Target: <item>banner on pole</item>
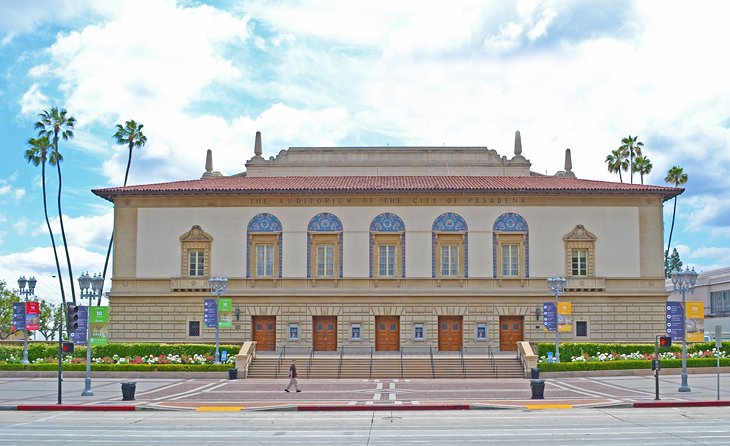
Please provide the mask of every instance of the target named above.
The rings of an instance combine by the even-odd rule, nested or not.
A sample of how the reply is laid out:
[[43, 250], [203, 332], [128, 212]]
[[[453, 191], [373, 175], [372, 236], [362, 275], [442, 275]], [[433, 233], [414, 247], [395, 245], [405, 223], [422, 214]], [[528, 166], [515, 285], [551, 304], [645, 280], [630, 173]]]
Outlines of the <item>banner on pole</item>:
[[686, 318], [685, 328], [686, 332], [686, 342], [704, 342], [704, 302], [700, 301], [696, 301], [694, 302], [686, 302], [685, 314]]
[[108, 329], [109, 315], [107, 306], [92, 306], [89, 320], [91, 336], [88, 343], [92, 346], [99, 345], [104, 345], [108, 344]]
[[681, 302], [673, 301], [667, 302], [666, 309], [666, 334], [671, 337], [673, 342], [681, 342], [684, 337], [685, 320], [683, 308]]
[[26, 330], [38, 330], [40, 327], [39, 313], [40, 309], [39, 308], [40, 306], [38, 302], [26, 302], [25, 305], [25, 320], [26, 318], [25, 327]]
[[219, 328], [232, 328], [232, 298], [220, 298], [218, 307], [219, 315]]
[[572, 332], [572, 306], [571, 302], [559, 302], [557, 311], [558, 313], [558, 332]]
[[13, 307], [12, 326], [15, 331], [25, 330], [26, 320], [26, 307], [24, 303], [20, 302], [13, 303]]
[[557, 309], [554, 303], [549, 302], [543, 304], [543, 322], [544, 330], [551, 332], [557, 331]]

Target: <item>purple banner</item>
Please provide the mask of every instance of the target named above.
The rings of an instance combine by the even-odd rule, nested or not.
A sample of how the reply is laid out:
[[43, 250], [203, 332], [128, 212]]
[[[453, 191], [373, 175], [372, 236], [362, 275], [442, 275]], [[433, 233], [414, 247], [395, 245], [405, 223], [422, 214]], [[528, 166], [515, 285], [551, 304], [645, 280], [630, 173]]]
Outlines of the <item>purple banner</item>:
[[25, 310], [26, 308], [25, 303], [17, 302], [13, 304], [13, 312], [12, 321], [13, 329], [17, 331], [20, 330], [25, 330], [26, 324], [26, 314]]
[[673, 341], [682, 341], [684, 337], [685, 319], [684, 309], [681, 302], [671, 301], [666, 304], [666, 334], [671, 337]]
[[82, 306], [78, 306], [78, 328], [74, 332], [70, 334], [72, 342], [76, 345], [86, 345], [87, 339], [88, 310], [88, 307]]
[[557, 320], [558, 322], [557, 309], [556, 304], [551, 302], [549, 303], [543, 303], [543, 324], [545, 328], [549, 331], [557, 331]]
[[212, 299], [204, 299], [204, 322], [207, 327], [210, 328], [216, 327], [218, 323], [218, 306], [215, 299], [211, 298]]

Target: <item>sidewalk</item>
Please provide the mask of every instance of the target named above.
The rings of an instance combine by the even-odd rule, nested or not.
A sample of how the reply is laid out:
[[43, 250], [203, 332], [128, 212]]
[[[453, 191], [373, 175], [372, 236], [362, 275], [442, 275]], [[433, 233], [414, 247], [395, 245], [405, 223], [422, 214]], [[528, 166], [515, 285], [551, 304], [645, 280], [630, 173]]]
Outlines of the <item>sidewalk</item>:
[[[177, 377], [156, 373], [144, 378], [131, 380], [136, 382], [135, 400], [122, 402], [121, 383], [129, 380], [118, 377], [92, 377], [93, 396], [81, 397], [85, 379], [66, 377], [63, 383], [62, 410], [196, 410], [205, 411], [274, 410], [391, 410], [540, 409], [650, 406], [659, 403], [656, 407], [677, 406], [690, 403], [708, 405], [728, 405], [730, 398], [730, 373], [721, 375], [721, 402], [717, 401], [717, 376], [705, 374], [688, 376], [692, 392], [678, 393], [680, 377], [676, 375], [662, 376], [660, 382], [660, 401], [655, 401], [654, 378], [650, 376], [630, 376], [545, 378], [544, 400], [531, 399], [530, 379], [410, 380], [389, 379], [381, 380], [299, 380], [303, 393], [284, 393], [287, 380], [195, 378]], [[13, 377], [0, 379], [0, 410], [52, 409], [57, 408], [57, 380], [50, 378]]]

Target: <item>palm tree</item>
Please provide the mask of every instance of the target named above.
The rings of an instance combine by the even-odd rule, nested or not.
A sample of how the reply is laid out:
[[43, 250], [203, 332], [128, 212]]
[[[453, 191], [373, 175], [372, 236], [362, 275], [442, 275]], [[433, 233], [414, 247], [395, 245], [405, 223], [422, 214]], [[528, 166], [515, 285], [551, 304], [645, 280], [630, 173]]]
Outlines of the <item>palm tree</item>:
[[653, 168], [653, 165], [648, 157], [641, 155], [635, 158], [634, 160], [633, 171], [640, 173], [641, 183], [643, 186], [643, 176], [649, 174]]
[[56, 165], [60, 156], [57, 152], [51, 150], [49, 156], [49, 150], [51, 146], [48, 136], [44, 136], [37, 138], [30, 138], [27, 143], [31, 146], [25, 152], [24, 156], [27, 161], [35, 166], [41, 166], [42, 174], [42, 181], [43, 203], [45, 217], [52, 244], [61, 294], [62, 300], [65, 306], [65, 296], [61, 271], [54, 237], [48, 216], [45, 171], [46, 160], [52, 165]]
[[74, 280], [63, 220], [61, 203], [62, 179], [60, 164], [62, 160], [58, 146], [59, 136], [65, 141], [74, 137], [73, 130], [77, 121], [74, 117], [67, 115], [67, 110], [54, 107], [49, 111], [44, 111], [39, 114], [40, 120], [34, 124], [39, 136], [52, 137], [52, 148], [56, 158], [56, 164], [58, 176], [58, 196], [57, 201], [60, 226], [66, 257], [72, 297], [72, 303], [76, 303]]
[[[672, 166], [667, 173], [664, 181], [669, 184], [673, 184], [676, 188], [687, 183], [688, 179], [688, 175], [682, 171], [684, 169], [678, 166]], [[671, 244], [671, 242], [676, 213], [677, 196], [674, 197], [674, 202], [672, 218], [667, 248], [665, 252], [665, 264], [666, 264]]]
[[[132, 155], [134, 147], [141, 148], [146, 144], [147, 140], [146, 136], [142, 132], [143, 124], [131, 120], [126, 122], [124, 126], [117, 124], [117, 130], [113, 137], [118, 145], [128, 145], [128, 159], [125, 174], [123, 186], [127, 185], [129, 171], [131, 166]], [[113, 231], [109, 243], [102, 276], [105, 280], [109, 260], [113, 242]], [[101, 305], [101, 293], [99, 293], [97, 305]]]
[[609, 172], [614, 173], [619, 173], [620, 181], [623, 182], [622, 178], [621, 171], [628, 171], [629, 163], [622, 151], [619, 149], [617, 149], [610, 152], [612, 153], [606, 157], [605, 161], [608, 165]]
[[629, 167], [631, 170], [630, 178], [633, 185], [634, 159], [637, 156], [642, 156], [642, 151], [643, 143], [638, 141], [638, 136], [633, 137], [630, 135], [627, 137], [622, 139], [622, 145], [618, 148], [624, 155], [624, 156], [630, 158]]

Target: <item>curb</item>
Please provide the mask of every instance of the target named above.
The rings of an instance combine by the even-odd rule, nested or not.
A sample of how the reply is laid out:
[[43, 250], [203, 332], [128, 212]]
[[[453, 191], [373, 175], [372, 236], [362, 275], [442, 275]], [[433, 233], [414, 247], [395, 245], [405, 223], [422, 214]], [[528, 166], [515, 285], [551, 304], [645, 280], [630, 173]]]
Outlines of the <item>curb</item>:
[[[15, 410], [22, 411], [136, 411], [137, 407], [133, 405], [59, 405], [19, 405], [15, 406]], [[13, 410], [11, 406], [5, 406], [11, 408], [7, 410]]]
[[657, 408], [680, 407], [709, 407], [730, 406], [730, 401], [724, 400], [726, 401], [693, 401], [671, 402], [637, 402], [633, 403], [633, 408]]
[[297, 411], [309, 412], [318, 411], [396, 411], [419, 410], [469, 410], [472, 408], [467, 404], [430, 404], [426, 405], [370, 405], [364, 406], [346, 405], [329, 405], [325, 406], [303, 405], [297, 406]]

